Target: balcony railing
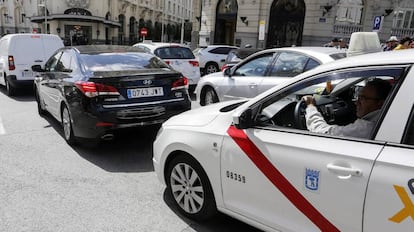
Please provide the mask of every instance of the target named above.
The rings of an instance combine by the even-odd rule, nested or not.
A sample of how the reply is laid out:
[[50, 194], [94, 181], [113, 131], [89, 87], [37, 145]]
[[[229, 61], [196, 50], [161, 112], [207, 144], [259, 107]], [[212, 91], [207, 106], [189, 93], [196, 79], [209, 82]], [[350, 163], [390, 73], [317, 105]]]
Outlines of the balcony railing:
[[414, 37], [414, 29], [400, 28], [392, 28], [391, 31], [391, 35], [393, 36], [397, 36], [397, 38], [402, 38], [406, 36], [413, 37]]
[[339, 24], [335, 24], [333, 28], [333, 35], [334, 37], [345, 38], [349, 38], [353, 32], [361, 32], [362, 30], [363, 25], [349, 25]]

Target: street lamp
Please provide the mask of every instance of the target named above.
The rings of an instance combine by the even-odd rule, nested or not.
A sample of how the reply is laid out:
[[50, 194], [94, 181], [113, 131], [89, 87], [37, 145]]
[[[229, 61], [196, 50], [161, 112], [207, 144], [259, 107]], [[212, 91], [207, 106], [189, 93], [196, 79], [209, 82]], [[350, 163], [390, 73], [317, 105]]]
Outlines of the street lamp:
[[184, 42], [184, 21], [185, 21], [184, 19], [186, 15], [187, 0], [185, 0], [184, 3], [184, 5], [182, 7], [182, 16], [181, 21], [182, 19], [181, 26], [181, 44], [185, 43]]
[[164, 16], [165, 12], [164, 13], [165, 9], [165, 0], [162, 0], [162, 18], [161, 22], [162, 20], [161, 25], [161, 42], [164, 42], [164, 22], [165, 14]]
[[45, 21], [44, 19], [45, 23], [45, 33], [48, 34], [47, 25], [47, 5], [46, 0], [43, 0], [43, 4], [40, 4], [37, 6], [44, 7], [44, 13]]

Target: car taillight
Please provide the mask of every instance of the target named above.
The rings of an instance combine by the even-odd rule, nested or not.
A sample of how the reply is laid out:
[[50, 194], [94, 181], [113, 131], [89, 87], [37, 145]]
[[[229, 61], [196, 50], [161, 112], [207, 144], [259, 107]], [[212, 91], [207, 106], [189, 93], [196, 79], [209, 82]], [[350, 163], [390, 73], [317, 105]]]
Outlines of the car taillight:
[[188, 88], [188, 79], [185, 77], [180, 78], [182, 79], [177, 80], [174, 82], [173, 82], [171, 90], [175, 90], [184, 88]]
[[199, 62], [197, 61], [189, 61], [190, 64], [194, 67], [199, 67]]
[[78, 89], [88, 97], [95, 97], [101, 95], [120, 95], [116, 88], [112, 86], [102, 84], [98, 83], [81, 81], [77, 81], [75, 84]]
[[171, 61], [165, 61], [165, 64], [166, 62], [169, 66], [170, 62]]
[[226, 64], [224, 64], [221, 69], [222, 73], [223, 72], [228, 68], [228, 65]]
[[8, 62], [9, 70], [15, 70], [15, 66], [14, 57], [12, 56], [8, 56]]

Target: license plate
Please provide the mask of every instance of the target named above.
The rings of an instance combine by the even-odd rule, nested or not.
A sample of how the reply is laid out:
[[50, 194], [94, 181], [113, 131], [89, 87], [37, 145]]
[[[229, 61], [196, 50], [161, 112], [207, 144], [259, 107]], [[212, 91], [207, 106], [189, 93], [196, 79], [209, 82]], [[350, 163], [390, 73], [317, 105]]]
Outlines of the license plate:
[[151, 88], [146, 88], [128, 89], [127, 92], [128, 98], [132, 98], [149, 97], [158, 96], [162, 96], [164, 95], [162, 87], [149, 87]]
[[33, 76], [33, 72], [31, 71], [23, 71], [22, 73], [22, 77], [32, 77]]

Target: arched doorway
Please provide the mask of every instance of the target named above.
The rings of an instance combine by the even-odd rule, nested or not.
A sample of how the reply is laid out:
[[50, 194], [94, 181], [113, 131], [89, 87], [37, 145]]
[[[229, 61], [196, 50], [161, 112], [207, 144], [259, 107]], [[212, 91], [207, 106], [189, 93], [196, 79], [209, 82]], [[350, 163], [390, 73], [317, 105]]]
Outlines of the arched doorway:
[[234, 45], [234, 35], [236, 30], [237, 16], [238, 6], [236, 0], [219, 0], [216, 11], [216, 19], [214, 37], [214, 44], [225, 44]]
[[266, 46], [268, 48], [278, 47], [293, 46], [291, 45], [300, 46], [302, 43], [302, 37], [305, 14], [306, 7], [304, 1], [305, 0], [275, 0], [272, 4], [270, 11], [268, 35]]
[[119, 22], [121, 25], [121, 26], [118, 30], [118, 43], [119, 45], [123, 45], [124, 44], [124, 40], [125, 34], [124, 36], [125, 20], [125, 15], [121, 14], [118, 16]]
[[132, 45], [138, 42], [137, 37], [137, 19], [136, 21], [135, 17], [130, 17], [129, 24], [129, 44]]

